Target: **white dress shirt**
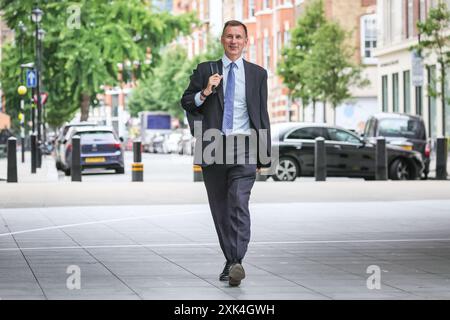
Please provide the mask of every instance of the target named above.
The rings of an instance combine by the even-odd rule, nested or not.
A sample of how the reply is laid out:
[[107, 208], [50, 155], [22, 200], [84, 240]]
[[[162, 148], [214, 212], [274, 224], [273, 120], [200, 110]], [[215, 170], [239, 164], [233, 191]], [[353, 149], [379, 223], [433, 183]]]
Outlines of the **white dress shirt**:
[[[235, 61], [236, 67], [234, 68], [235, 78], [235, 91], [234, 98], [233, 121], [233, 129], [231, 133], [232, 135], [241, 134], [250, 134], [250, 127], [249, 118], [246, 101], [245, 78], [245, 72], [243, 58], [241, 57]], [[225, 97], [228, 74], [230, 69], [230, 65], [232, 61], [224, 54], [222, 58], [223, 68], [223, 92]], [[205, 102], [200, 99], [200, 91], [195, 96], [195, 103], [197, 107], [201, 106]]]

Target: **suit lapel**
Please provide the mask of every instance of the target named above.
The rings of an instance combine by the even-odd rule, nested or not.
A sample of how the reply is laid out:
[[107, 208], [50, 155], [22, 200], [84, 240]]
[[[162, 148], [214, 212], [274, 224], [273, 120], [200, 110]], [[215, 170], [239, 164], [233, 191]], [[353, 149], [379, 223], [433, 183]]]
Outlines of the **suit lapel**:
[[251, 103], [252, 101], [253, 85], [255, 82], [254, 77], [250, 69], [251, 67], [250, 63], [249, 63], [245, 60], [243, 60], [244, 64], [245, 78], [245, 88], [246, 100], [247, 108], [250, 120], [254, 123], [255, 123], [254, 119], [257, 119], [255, 112], [257, 112], [257, 110], [255, 110], [255, 106]]
[[[223, 80], [222, 80], [219, 85], [216, 89], [218, 96], [220, 105], [223, 111], [224, 108], [224, 103], [223, 84]], [[223, 66], [222, 61], [221, 59], [217, 61], [219, 72], [222, 76], [223, 74]]]

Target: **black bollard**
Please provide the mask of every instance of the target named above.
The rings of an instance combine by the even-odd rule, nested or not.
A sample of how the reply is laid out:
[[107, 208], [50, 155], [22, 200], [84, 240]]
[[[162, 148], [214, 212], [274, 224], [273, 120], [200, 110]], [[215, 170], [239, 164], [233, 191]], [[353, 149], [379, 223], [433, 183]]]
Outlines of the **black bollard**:
[[72, 137], [72, 146], [71, 169], [70, 167], [71, 173], [71, 181], [76, 181], [80, 182], [82, 181], [81, 172], [81, 151], [80, 140], [80, 136], [76, 135], [77, 136]]
[[388, 179], [387, 164], [387, 156], [386, 141], [384, 137], [377, 137], [376, 148], [375, 179], [378, 180], [382, 180], [384, 181]]
[[17, 183], [18, 182], [17, 173], [17, 139], [14, 137], [10, 137], [7, 142], [8, 143], [7, 148], [7, 182], [13, 182]]
[[447, 138], [443, 137], [439, 137], [437, 138], [436, 159], [436, 179], [439, 180], [446, 180], [447, 178], [447, 163], [448, 151]]
[[21, 140], [21, 162], [24, 163], [25, 161], [25, 139], [22, 135]]
[[194, 182], [199, 182], [203, 181], [203, 178], [202, 167], [198, 165], [193, 165], [193, 178]]
[[142, 160], [142, 145], [140, 140], [135, 140], [133, 143], [133, 153], [132, 174], [132, 182], [141, 182], [143, 181], [144, 171]]
[[31, 141], [31, 173], [36, 173], [37, 163], [37, 137], [35, 133], [32, 133], [30, 137]]
[[37, 146], [36, 150], [37, 159], [36, 164], [37, 168], [41, 168], [42, 166], [42, 153], [41, 146], [42, 148], [42, 143], [39, 139], [37, 142]]
[[315, 175], [315, 180], [318, 181], [326, 181], [327, 170], [326, 169], [326, 151], [325, 140], [323, 137], [319, 137], [315, 139], [315, 159], [314, 163]]

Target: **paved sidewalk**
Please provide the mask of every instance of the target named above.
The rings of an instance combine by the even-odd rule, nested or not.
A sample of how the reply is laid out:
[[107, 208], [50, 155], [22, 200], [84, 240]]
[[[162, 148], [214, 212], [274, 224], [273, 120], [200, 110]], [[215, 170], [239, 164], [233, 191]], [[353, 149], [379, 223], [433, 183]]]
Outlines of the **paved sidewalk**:
[[[295, 299], [450, 299], [450, 201], [436, 201], [358, 202], [322, 203], [252, 204], [252, 240], [244, 264], [247, 276], [240, 287], [232, 288], [217, 279], [224, 262], [218, 244], [207, 205], [186, 205], [86, 207], [23, 209], [0, 209], [0, 299]], [[367, 273], [369, 265], [380, 269], [381, 289], [368, 289], [367, 280], [373, 274]], [[72, 277], [70, 266], [81, 270], [81, 290], [68, 290]]]
[[[68, 182], [46, 183], [10, 183], [0, 182], [1, 197], [0, 208], [53, 207], [82, 206], [129, 205], [184, 204], [207, 204], [207, 199], [205, 187], [202, 182], [119, 182]], [[284, 182], [256, 182], [252, 192], [251, 203], [330, 202], [398, 201], [450, 199], [450, 181], [368, 181], [349, 181], [331, 181], [321, 182], [309, 181], [296, 183]]]
[[[44, 155], [42, 158], [41, 168], [37, 169], [35, 174], [31, 174], [31, 156], [30, 152], [25, 152], [25, 161], [23, 164], [21, 161], [21, 152], [17, 152], [17, 161], [18, 181], [19, 183], [30, 182], [58, 182], [58, 173], [56, 169], [54, 160], [52, 155]], [[2, 180], [6, 181], [7, 177], [7, 158], [0, 158], [0, 183]]]

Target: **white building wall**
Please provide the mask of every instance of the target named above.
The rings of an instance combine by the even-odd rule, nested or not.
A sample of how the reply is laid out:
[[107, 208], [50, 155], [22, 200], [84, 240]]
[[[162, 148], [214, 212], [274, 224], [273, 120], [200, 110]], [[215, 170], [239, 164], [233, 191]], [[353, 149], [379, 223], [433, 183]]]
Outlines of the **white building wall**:
[[210, 0], [209, 3], [209, 16], [210, 32], [212, 36], [217, 38], [221, 35], [223, 26], [222, 24], [223, 16], [223, 8], [222, 1], [214, 0]]
[[[388, 108], [387, 112], [393, 112], [393, 99], [392, 74], [398, 73], [399, 77], [399, 112], [405, 112], [404, 105], [403, 82], [403, 72], [410, 69], [412, 77], [412, 58], [411, 47], [417, 43], [418, 39], [417, 37], [405, 39], [402, 29], [402, 24], [405, 20], [401, 6], [402, 1], [390, 0], [380, 0], [378, 4], [377, 14], [378, 18], [380, 41], [379, 42], [380, 46], [375, 52], [378, 59], [378, 95], [380, 103], [379, 108], [381, 112], [382, 100], [382, 77], [388, 75], [388, 88], [387, 92]], [[431, 119], [429, 97], [427, 88], [428, 84], [428, 73], [425, 67], [423, 73], [424, 79], [422, 89], [422, 115], [428, 132], [430, 135], [430, 124], [437, 129], [431, 135], [435, 137], [442, 134], [442, 124], [443, 112], [440, 99], [436, 97], [436, 114]], [[416, 88], [411, 83], [410, 88], [411, 114], [418, 114], [416, 102]], [[435, 65], [437, 76], [440, 72], [440, 68], [436, 61], [436, 57], [433, 55], [424, 59], [424, 66], [429, 65]], [[448, 135], [450, 123], [447, 120], [446, 129]], [[387, 12], [389, 8], [394, 8], [389, 15]], [[436, 90], [440, 91], [439, 83]]]

